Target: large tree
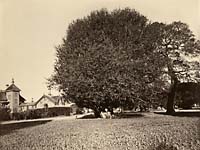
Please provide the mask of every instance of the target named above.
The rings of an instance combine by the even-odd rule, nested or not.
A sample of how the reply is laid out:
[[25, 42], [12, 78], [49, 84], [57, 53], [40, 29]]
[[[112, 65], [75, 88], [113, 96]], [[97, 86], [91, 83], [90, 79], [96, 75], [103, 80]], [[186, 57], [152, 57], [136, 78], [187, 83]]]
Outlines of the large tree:
[[177, 87], [180, 82], [186, 82], [191, 81], [196, 78], [192, 75], [195, 71], [199, 72], [198, 63], [185, 58], [189, 58], [191, 59], [196, 56], [200, 53], [199, 41], [195, 39], [195, 37], [191, 30], [189, 29], [188, 25], [179, 21], [180, 22], [174, 22], [170, 24], [156, 23], [151, 24], [150, 26], [152, 34], [155, 39], [153, 42], [156, 46], [156, 51], [162, 55], [166, 63], [163, 67], [164, 68], [163, 73], [163, 74], [167, 74], [169, 78], [166, 80], [170, 80], [169, 84], [168, 93], [167, 109], [167, 113], [170, 114], [174, 113], [174, 103], [176, 91]]
[[[191, 79], [189, 71], [195, 66], [189, 63], [183, 56], [196, 55], [199, 53], [199, 41], [197, 41], [187, 25], [181, 22], [174, 22], [170, 24], [165, 24], [156, 22], [150, 23], [148, 19], [134, 10], [126, 8], [122, 10], [121, 9], [110, 12], [104, 9], [93, 12], [88, 16], [84, 18], [76, 20], [69, 25], [66, 36], [61, 44], [56, 48], [57, 54], [57, 59], [55, 65], [55, 72], [50, 80], [52, 84], [58, 85], [58, 88], [63, 91], [64, 95], [76, 102], [77, 106], [91, 108], [95, 111], [95, 115], [99, 116], [100, 112], [107, 108], [112, 112], [112, 108], [130, 105], [138, 103], [147, 105], [152, 104], [157, 102], [160, 94], [165, 90], [168, 90], [167, 114], [174, 113], [174, 100], [177, 84], [182, 80]], [[170, 79], [168, 88], [165, 87]]]
[[55, 72], [50, 80], [52, 84], [58, 85], [58, 88], [63, 91], [64, 95], [76, 102], [77, 106], [91, 108], [95, 111], [95, 115], [98, 117], [101, 111], [107, 108], [112, 112], [113, 108], [129, 104], [142, 103], [149, 104], [156, 100], [157, 95], [161, 89], [158, 85], [161, 81], [160, 78], [164, 61], [161, 61], [163, 56], [153, 50], [157, 47], [152, 43], [152, 38], [149, 31], [146, 30], [149, 25], [147, 18], [133, 10], [127, 8], [122, 10], [121, 9], [110, 12], [104, 9], [93, 12], [88, 16], [82, 19], [78, 19], [69, 25], [66, 38], [63, 39], [63, 43], [56, 48], [57, 54], [57, 59], [55, 65]]

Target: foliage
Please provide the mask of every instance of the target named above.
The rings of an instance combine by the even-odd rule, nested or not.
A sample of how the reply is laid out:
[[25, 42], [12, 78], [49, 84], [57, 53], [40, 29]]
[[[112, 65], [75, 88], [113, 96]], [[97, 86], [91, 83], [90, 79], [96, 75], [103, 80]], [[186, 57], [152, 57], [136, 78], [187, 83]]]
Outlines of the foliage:
[[13, 120], [14, 119], [18, 119], [16, 120], [25, 119], [35, 119], [49, 117], [61, 116], [62, 115], [69, 116], [71, 111], [71, 108], [65, 107], [52, 107], [54, 108], [50, 108], [46, 109], [47, 108], [36, 109], [28, 110], [26, 111], [13, 114], [14, 116]]
[[57, 85], [58, 89], [62, 91], [64, 95], [72, 100], [80, 107], [85, 107], [93, 109], [97, 115], [107, 107], [112, 113], [112, 109], [121, 106], [127, 107], [128, 106], [141, 105], [145, 106], [154, 105], [159, 103], [159, 98], [162, 93], [168, 93], [167, 112], [174, 113], [174, 101], [177, 85], [180, 82], [194, 79], [194, 74], [198, 75], [199, 67], [199, 63], [189, 62], [185, 57], [193, 57], [198, 55], [200, 51], [200, 43], [195, 37], [187, 24], [180, 22], [175, 22], [168, 24], [155, 22], [151, 23], [146, 17], [133, 10], [127, 8], [125, 9], [120, 9], [109, 12], [104, 9], [93, 12], [88, 16], [82, 19], [78, 19], [70, 24], [67, 31], [67, 36], [63, 39], [63, 43], [56, 47], [57, 55], [57, 59], [55, 65], [55, 72], [49, 80], [49, 86]]
[[133, 10], [127, 8], [122, 10], [120, 9], [109, 13], [107, 10], [103, 9], [102, 10], [93, 12], [88, 16], [82, 19], [79, 19], [70, 24], [68, 29], [66, 38], [63, 39], [63, 43], [56, 48], [57, 54], [57, 59], [55, 65], [55, 72], [50, 81], [51, 84], [58, 85], [58, 88], [63, 91], [64, 95], [72, 99], [80, 107], [85, 107], [93, 109], [98, 114], [106, 108], [108, 108], [112, 113], [112, 108], [140, 103], [146, 104], [156, 100], [158, 94], [161, 90], [157, 85], [161, 83], [159, 79], [164, 61], [161, 61], [162, 55], [155, 53], [151, 35], [147, 18]]
[[166, 81], [170, 79], [168, 91], [168, 95], [167, 112], [170, 114], [174, 112], [174, 107], [173, 109], [175, 95], [177, 86], [179, 82], [186, 82], [193, 81], [197, 76], [194, 75], [194, 71], [195, 73], [199, 72], [199, 67], [198, 69], [199, 63], [197, 62], [192, 62], [188, 61], [187, 57], [191, 59], [192, 57], [197, 56], [200, 52], [200, 46], [199, 41], [195, 39], [195, 37], [192, 32], [189, 28], [188, 25], [179, 21], [180, 22], [174, 22], [170, 24], [157, 23], [157, 22], [151, 24], [149, 28], [151, 33], [150, 34], [153, 38], [152, 42], [155, 46], [155, 50], [163, 56], [162, 58], [165, 60], [165, 65], [163, 66], [164, 70], [163, 71], [163, 75], [167, 74], [169, 78], [168, 77]]
[[0, 121], [10, 120], [10, 109], [8, 108], [0, 108]]

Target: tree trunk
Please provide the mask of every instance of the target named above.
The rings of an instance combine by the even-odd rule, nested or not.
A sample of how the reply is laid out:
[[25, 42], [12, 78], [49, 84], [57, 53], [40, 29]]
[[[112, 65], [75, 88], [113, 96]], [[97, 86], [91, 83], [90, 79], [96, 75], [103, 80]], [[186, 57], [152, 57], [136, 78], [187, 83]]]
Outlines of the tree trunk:
[[176, 77], [172, 77], [171, 80], [171, 85], [170, 90], [168, 94], [167, 108], [167, 112], [165, 113], [172, 115], [174, 113], [175, 113], [174, 107], [174, 103], [176, 91], [176, 86], [177, 88], [178, 81]]
[[114, 108], [108, 108], [108, 110], [111, 114], [112, 116], [114, 114], [113, 109]]
[[174, 107], [174, 103], [175, 91], [170, 91], [170, 93], [168, 95], [167, 108], [167, 112], [166, 113], [171, 115], [172, 114], [175, 112]]
[[101, 118], [101, 115], [100, 115], [102, 111], [101, 109], [97, 108], [95, 109], [94, 110], [94, 114], [95, 118]]
[[102, 112], [96, 111], [94, 111], [94, 114], [95, 118], [100, 118], [101, 117], [100, 114]]

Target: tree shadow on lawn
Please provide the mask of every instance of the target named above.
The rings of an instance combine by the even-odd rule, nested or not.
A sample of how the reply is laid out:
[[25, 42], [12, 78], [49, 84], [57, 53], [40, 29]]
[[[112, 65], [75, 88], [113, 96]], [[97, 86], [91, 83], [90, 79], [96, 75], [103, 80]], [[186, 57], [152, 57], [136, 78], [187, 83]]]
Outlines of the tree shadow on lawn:
[[122, 113], [116, 114], [116, 117], [121, 119], [126, 118], [137, 118], [144, 117], [144, 114], [143, 113], [133, 112], [126, 112]]
[[[171, 116], [184, 117], [200, 117], [200, 112], [176, 112], [171, 115]], [[155, 114], [168, 115], [170, 114], [166, 114], [166, 112], [154, 112]]]
[[21, 122], [12, 123], [8, 124], [0, 124], [0, 136], [12, 133], [14, 130], [23, 129], [21, 128], [26, 128], [30, 127], [44, 124], [49, 122], [52, 120], [37, 120], [37, 121]]
[[[135, 118], [144, 117], [144, 114], [136, 112], [125, 112], [121, 113], [117, 113], [119, 114], [115, 113], [114, 115], [115, 116], [110, 118], [115, 119], [132, 118]], [[95, 114], [86, 114], [86, 115], [76, 118], [79, 119], [95, 119], [97, 118], [93, 115]]]

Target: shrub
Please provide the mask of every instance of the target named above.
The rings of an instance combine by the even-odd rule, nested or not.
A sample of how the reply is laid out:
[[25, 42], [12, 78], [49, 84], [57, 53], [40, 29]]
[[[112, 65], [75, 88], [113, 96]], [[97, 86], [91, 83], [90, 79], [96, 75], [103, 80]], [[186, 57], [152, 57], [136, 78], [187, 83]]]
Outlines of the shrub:
[[10, 120], [10, 109], [8, 108], [0, 108], [0, 121], [3, 121]]
[[13, 119], [18, 119], [16, 120], [23, 119], [36, 119], [38, 118], [53, 117], [62, 115], [69, 116], [71, 111], [71, 108], [63, 107], [52, 107], [54, 108], [50, 108], [46, 109], [47, 108], [38, 109], [28, 110], [24, 112], [21, 112], [13, 114], [12, 120]]

